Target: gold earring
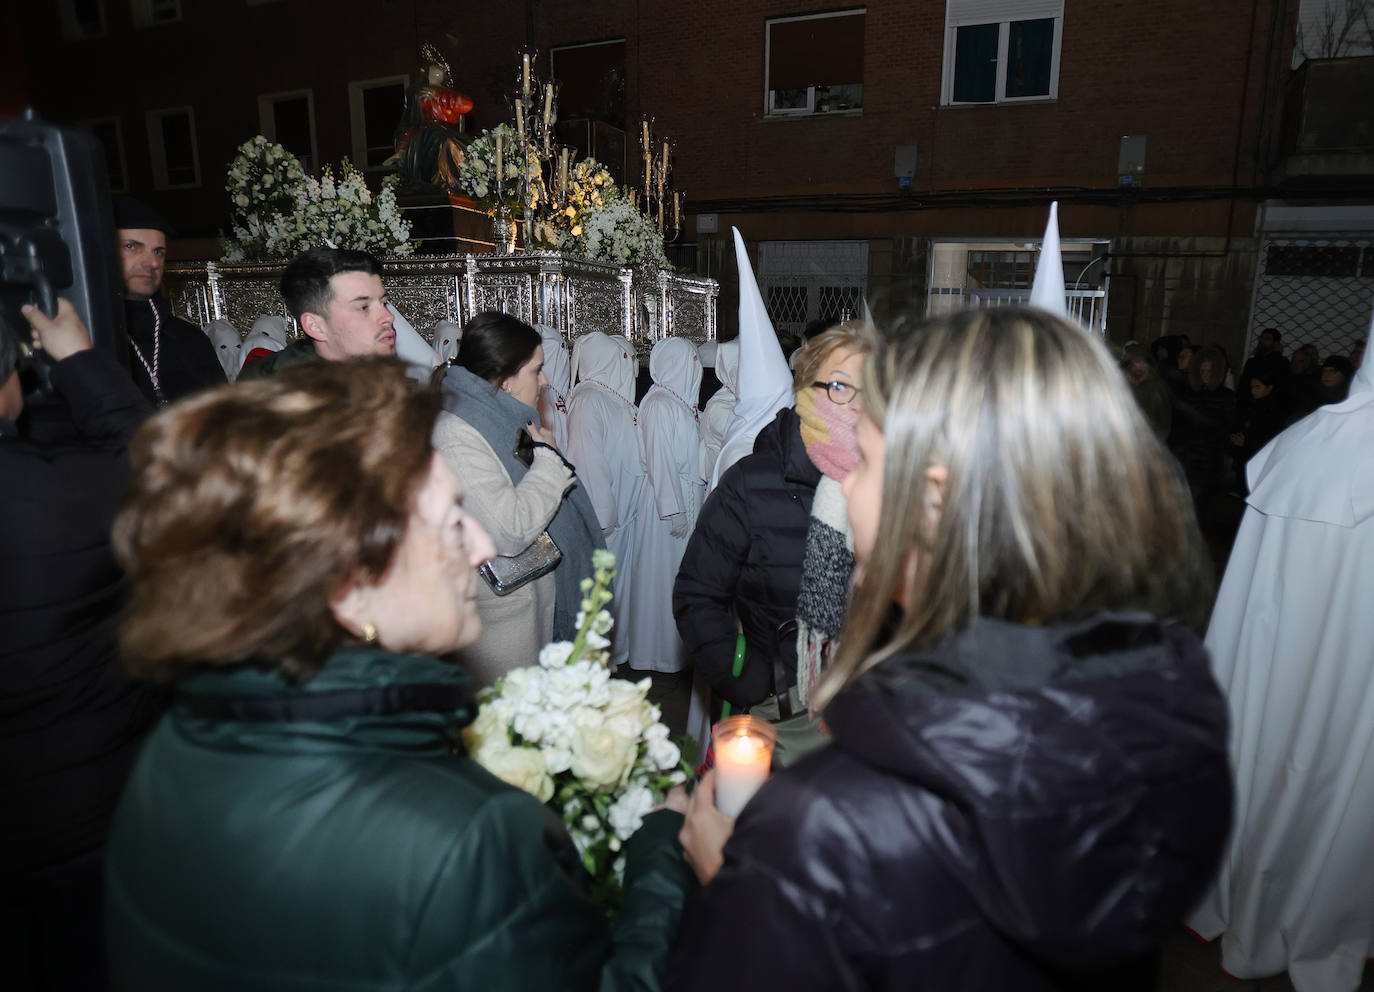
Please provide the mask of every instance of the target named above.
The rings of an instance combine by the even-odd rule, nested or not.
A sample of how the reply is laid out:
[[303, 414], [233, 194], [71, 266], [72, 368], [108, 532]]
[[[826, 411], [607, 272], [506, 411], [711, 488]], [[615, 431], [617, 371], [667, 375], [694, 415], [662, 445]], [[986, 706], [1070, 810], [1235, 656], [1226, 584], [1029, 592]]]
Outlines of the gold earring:
[[362, 624], [362, 635], [364, 643], [371, 644], [376, 643], [378, 636], [378, 632], [376, 626], [370, 622]]

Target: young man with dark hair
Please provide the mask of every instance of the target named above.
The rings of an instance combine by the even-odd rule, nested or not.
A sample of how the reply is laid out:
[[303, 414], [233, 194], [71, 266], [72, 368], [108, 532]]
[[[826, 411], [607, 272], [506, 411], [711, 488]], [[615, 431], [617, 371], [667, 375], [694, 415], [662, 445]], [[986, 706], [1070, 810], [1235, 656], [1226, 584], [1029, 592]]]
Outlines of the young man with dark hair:
[[129, 368], [132, 379], [151, 404], [161, 406], [203, 388], [225, 384], [226, 378], [213, 344], [199, 327], [174, 315], [167, 297], [161, 292], [166, 260], [166, 244], [173, 230], [160, 215], [145, 204], [130, 197], [118, 197], [114, 204], [117, 244], [124, 286], [125, 321], [129, 339]]
[[386, 305], [389, 299], [382, 282], [382, 264], [368, 252], [314, 247], [290, 261], [281, 279], [281, 294], [290, 312], [297, 320], [303, 335], [281, 351], [250, 361], [239, 375], [240, 380], [266, 377], [285, 367], [314, 359], [336, 361], [371, 355], [395, 355], [396, 345], [394, 319]]

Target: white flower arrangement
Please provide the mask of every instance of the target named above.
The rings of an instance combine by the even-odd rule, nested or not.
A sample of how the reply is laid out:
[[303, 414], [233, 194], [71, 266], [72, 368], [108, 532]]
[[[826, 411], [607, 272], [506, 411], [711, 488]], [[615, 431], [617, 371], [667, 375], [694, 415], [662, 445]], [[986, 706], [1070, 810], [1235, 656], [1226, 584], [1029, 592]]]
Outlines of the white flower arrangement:
[[484, 692], [476, 720], [462, 732], [470, 756], [504, 781], [531, 794], [560, 813], [593, 881], [593, 892], [611, 913], [619, 906], [624, 867], [622, 846], [672, 786], [686, 781], [688, 770], [656, 707], [647, 700], [650, 679], [635, 683], [611, 677], [607, 636], [614, 622], [607, 610], [615, 556], [602, 549], [593, 554], [594, 577], [584, 578], [576, 639], [550, 643], [541, 650], [537, 665], [509, 671], [495, 686]]
[[[481, 209], [491, 215], [502, 206], [514, 216], [518, 216], [523, 210], [517, 137], [516, 130], [505, 123], [484, 131], [464, 148], [464, 159], [458, 170], [458, 181], [462, 191], [473, 198]], [[538, 158], [532, 147], [527, 154], [526, 168], [533, 184], [532, 199], [537, 206], [543, 195], [542, 172]], [[502, 196], [498, 202], [496, 194], [495, 159], [495, 136], [500, 134], [502, 142]]]
[[360, 172], [345, 158], [340, 164], [337, 182], [331, 167], [326, 166], [318, 179], [307, 175], [297, 158], [259, 134], [240, 146], [227, 174], [226, 189], [231, 201], [231, 238], [224, 240], [224, 262], [286, 260], [309, 248], [330, 244], [335, 247], [370, 251], [383, 256], [406, 256], [413, 252], [409, 222], [402, 217], [394, 196], [399, 177], [386, 177], [375, 199]]
[[658, 269], [670, 268], [664, 249], [663, 239], [653, 222], [639, 210], [629, 196], [614, 186], [610, 186], [576, 215], [577, 224], [561, 231], [558, 245], [561, 250], [595, 260], [609, 261], [617, 265]]

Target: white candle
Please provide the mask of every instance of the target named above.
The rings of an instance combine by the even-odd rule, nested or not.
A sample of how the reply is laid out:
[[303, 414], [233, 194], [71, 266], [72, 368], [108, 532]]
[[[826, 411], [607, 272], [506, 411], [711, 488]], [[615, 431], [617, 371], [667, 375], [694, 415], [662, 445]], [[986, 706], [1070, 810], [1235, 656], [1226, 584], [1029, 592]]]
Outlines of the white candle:
[[522, 56], [522, 95], [528, 99], [530, 92], [530, 57], [527, 53]]
[[517, 136], [522, 145], [524, 140], [524, 124], [523, 101], [517, 101], [516, 106], [516, 124]]
[[566, 147], [561, 150], [559, 170], [559, 190], [560, 194], [564, 193], [567, 187], [569, 163], [569, 151]]
[[503, 138], [502, 134], [498, 132], [495, 136], [495, 147], [494, 154], [495, 174], [498, 182], [504, 178], [503, 159]]
[[552, 119], [553, 85], [549, 82], [545, 88], [544, 119], [544, 124], [546, 128], [550, 126]]
[[674, 191], [674, 213], [673, 218], [674, 228], [680, 227], [680, 219], [681, 195], [680, 191]]
[[735, 728], [721, 728], [727, 731], [717, 736], [715, 742], [715, 802], [718, 809], [730, 818], [736, 818], [747, 803], [769, 777], [773, 746], [772, 741], [757, 731], [745, 727]]

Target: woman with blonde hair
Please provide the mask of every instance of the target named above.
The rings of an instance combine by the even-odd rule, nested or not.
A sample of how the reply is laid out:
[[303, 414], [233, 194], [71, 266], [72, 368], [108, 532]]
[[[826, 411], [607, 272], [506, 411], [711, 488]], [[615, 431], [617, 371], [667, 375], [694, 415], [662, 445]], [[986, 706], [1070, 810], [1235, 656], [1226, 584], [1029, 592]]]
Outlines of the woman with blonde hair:
[[833, 743], [774, 777], [744, 809], [722, 854], [718, 838], [732, 826], [713, 806], [714, 772], [699, 785], [682, 835], [689, 857], [708, 886], [675, 955], [677, 987], [1013, 989], [1154, 989], [1156, 947], [1205, 887], [1217, 863], [1229, 822], [1231, 787], [1226, 752], [1226, 706], [1209, 672], [1206, 653], [1190, 629], [1207, 603], [1207, 576], [1185, 487], [1101, 344], [1077, 327], [1036, 311], [1006, 308], [938, 317], [881, 344], [865, 369], [858, 465], [844, 481], [860, 576], [836, 655], [814, 693]]

